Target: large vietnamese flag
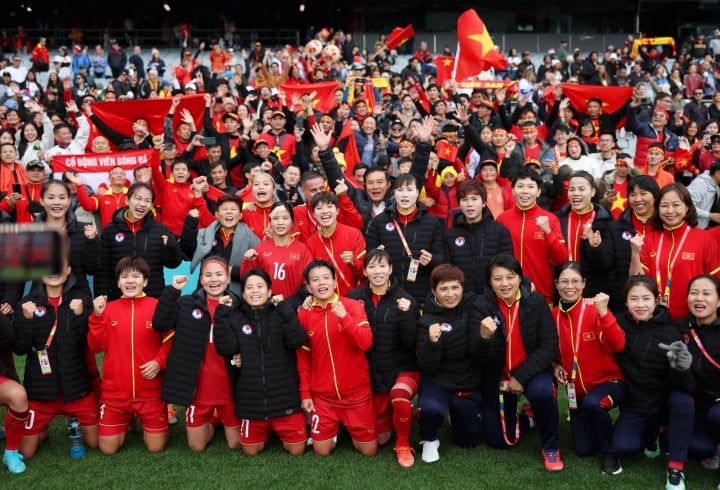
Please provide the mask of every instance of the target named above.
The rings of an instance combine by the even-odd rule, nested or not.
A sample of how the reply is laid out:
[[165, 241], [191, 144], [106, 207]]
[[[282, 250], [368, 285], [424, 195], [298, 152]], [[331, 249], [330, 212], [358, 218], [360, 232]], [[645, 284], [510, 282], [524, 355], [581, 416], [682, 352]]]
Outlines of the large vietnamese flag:
[[[164, 119], [171, 106], [172, 98], [158, 98], [156, 99], [145, 99], [111, 102], [93, 102], [92, 107], [92, 112], [111, 128], [121, 134], [132, 136], [132, 123], [139, 118], [144, 118], [148, 123], [148, 129], [153, 136], [163, 134]], [[203, 126], [203, 118], [205, 107], [204, 95], [179, 96], [181, 102], [174, 113], [173, 124], [174, 129], [182, 119], [181, 114], [183, 109], [188, 109], [192, 115], [197, 129], [201, 130]]]
[[395, 49], [400, 46], [406, 42], [415, 35], [414, 29], [411, 23], [407, 27], [396, 27], [389, 35], [385, 43], [385, 48], [389, 50]]
[[507, 61], [499, 52], [494, 49], [494, 44], [483, 21], [479, 17], [473, 8], [463, 13], [458, 19], [457, 27], [458, 47], [455, 61], [454, 80], [463, 80], [477, 75], [481, 72], [491, 68], [504, 69], [507, 65]]
[[332, 82], [305, 83], [304, 84], [292, 83], [285, 83], [278, 86], [279, 90], [285, 93], [286, 100], [291, 100], [294, 93], [300, 96], [307, 95], [313, 95], [313, 101], [314, 109], [323, 113], [331, 111], [336, 105], [334, 98], [334, 93], [340, 86], [339, 82], [334, 81]]
[[[566, 95], [573, 107], [579, 112], [583, 113], [586, 111], [588, 100], [592, 98], [599, 98], [602, 102], [602, 110], [603, 114], [610, 114], [616, 112], [622, 108], [632, 96], [633, 92], [633, 87], [622, 87], [595, 85], [571, 84], [563, 83], [562, 88], [563, 94]], [[624, 117], [618, 124], [619, 127], [624, 124]]]

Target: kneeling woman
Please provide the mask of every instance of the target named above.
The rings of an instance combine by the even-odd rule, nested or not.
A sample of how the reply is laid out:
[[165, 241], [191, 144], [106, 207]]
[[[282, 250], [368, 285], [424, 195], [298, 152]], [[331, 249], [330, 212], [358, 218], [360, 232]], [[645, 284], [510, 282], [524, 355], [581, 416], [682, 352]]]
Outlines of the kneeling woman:
[[217, 420], [223, 425], [228, 446], [232, 449], [240, 448], [240, 420], [235, 416], [230, 377], [231, 361], [218, 354], [215, 347], [214, 318], [219, 304], [224, 304], [233, 309], [238, 309], [239, 298], [228, 291], [230, 280], [228, 264], [223, 257], [211, 256], [202, 261], [199, 280], [202, 287], [190, 295], [181, 296], [181, 292], [189, 280], [187, 276], [177, 275], [172, 278], [172, 284], [163, 290], [153, 317], [152, 327], [159, 332], [167, 332], [175, 329], [172, 348], [169, 355], [163, 382], [161, 399], [169, 403], [185, 406], [186, 424], [188, 445], [192, 451], [202, 451], [213, 438], [215, 427], [213, 415], [217, 413]]
[[532, 405], [534, 419], [540, 433], [544, 466], [549, 471], [561, 471], [564, 467], [558, 446], [558, 410], [552, 376], [552, 364], [558, 353], [558, 336], [544, 296], [539, 293], [531, 292], [522, 284], [523, 274], [520, 263], [512, 255], [496, 255], [490, 262], [486, 270], [487, 285], [484, 296], [480, 300], [480, 310], [483, 318], [479, 329], [482, 340], [480, 354], [486, 379], [483, 389], [483, 423], [486, 442], [493, 448], [506, 448], [517, 444], [520, 434], [520, 422], [517, 413], [518, 398], [522, 393]]
[[103, 454], [114, 454], [123, 446], [129, 424], [136, 415], [143, 427], [145, 447], [151, 452], [159, 452], [165, 449], [168, 438], [167, 404], [160, 399], [162, 380], [161, 370], [165, 368], [167, 358], [171, 345], [172, 334], [161, 335], [150, 327], [158, 300], [145, 294], [144, 289], [147, 285], [150, 272], [149, 264], [141, 257], [125, 257], [119, 261], [115, 269], [121, 298], [108, 302], [106, 296], [97, 296], [94, 301], [94, 313], [89, 316], [88, 345], [94, 353], [105, 352], [103, 363], [100, 402], [99, 448]]
[[23, 383], [28, 394], [31, 416], [24, 424], [13, 417], [8, 419], [10, 424], [21, 423], [24, 428], [20, 451], [25, 458], [31, 458], [37, 450], [41, 435], [55, 416], [77, 417], [82, 429], [84, 443], [91, 447], [98, 447], [98, 404], [92, 391], [91, 378], [85, 359], [84, 352], [87, 346], [87, 321], [91, 308], [91, 300], [83, 285], [79, 285], [67, 264], [59, 275], [43, 277], [42, 282], [34, 283], [29, 294], [20, 301], [20, 307], [15, 313], [14, 321], [15, 335], [14, 350], [17, 355], [26, 356]]
[[551, 311], [555, 318], [559, 337], [560, 354], [553, 373], [558, 383], [566, 386], [574, 451], [581, 457], [602, 455], [602, 472], [613, 476], [623, 471], [618, 458], [611, 450], [612, 420], [609, 411], [624, 400], [627, 391], [623, 376], [614, 355], [625, 347], [625, 334], [608, 308], [609, 296], [603, 293], [587, 299], [581, 298], [586, 282], [580, 264], [571, 261], [563, 263], [557, 270], [555, 283], [560, 297], [560, 304]]
[[[620, 415], [616, 421], [612, 441], [612, 451], [623, 460], [643, 451], [654, 439], [660, 427], [667, 427], [669, 447], [669, 459], [667, 473], [667, 488], [684, 488], [684, 466], [692, 433], [694, 414], [692, 399], [688, 391], [691, 382], [689, 370], [692, 359], [679, 331], [671, 321], [667, 308], [658, 304], [659, 294], [655, 281], [647, 276], [632, 276], [627, 282], [625, 289], [625, 303], [628, 309], [618, 314], [617, 321], [625, 334], [625, 347], [616, 357], [625, 377], [628, 389], [626, 398], [620, 406]], [[659, 455], [659, 451], [652, 452], [646, 451], [648, 457]], [[668, 363], [668, 350], [673, 353]]]
[[381, 249], [373, 249], [365, 255], [363, 265], [365, 274], [368, 280], [367, 284], [350, 292], [347, 297], [363, 301], [373, 337], [373, 343], [366, 355], [370, 367], [371, 381], [376, 413], [376, 430], [379, 445], [388, 443], [394, 428], [397, 438], [395, 447], [398, 463], [407, 468], [415, 463], [409, 440], [413, 422], [412, 411], [412, 400], [417, 392], [420, 376], [415, 354], [418, 311], [416, 301], [395, 281], [391, 281], [392, 265], [389, 253]]
[[254, 456], [264, 449], [273, 431], [278, 434], [286, 451], [293, 455], [302, 455], [306, 445], [305, 417], [301, 411], [301, 405], [295, 351], [306, 343], [307, 337], [297, 318], [297, 313], [286, 300], [273, 305], [270, 277], [263, 269], [253, 268], [240, 278], [243, 298], [239, 311], [234, 311], [224, 300], [216, 311], [216, 350], [221, 355], [233, 360], [237, 373], [234, 377], [235, 414], [242, 420], [240, 442], [245, 455]]
[[431, 292], [425, 301], [425, 310], [419, 321], [417, 336], [417, 355], [421, 373], [420, 393], [418, 402], [420, 434], [423, 446], [422, 457], [423, 462], [431, 463], [439, 460], [439, 431], [448, 410], [452, 421], [452, 440], [464, 449], [476, 447], [480, 433], [480, 422], [478, 415], [481, 408], [482, 396], [481, 391], [482, 375], [479, 364], [480, 324], [481, 317], [477, 306], [477, 296], [473, 293], [464, 293], [464, 274], [458, 267], [448, 264], [441, 264], [434, 268], [429, 278]]

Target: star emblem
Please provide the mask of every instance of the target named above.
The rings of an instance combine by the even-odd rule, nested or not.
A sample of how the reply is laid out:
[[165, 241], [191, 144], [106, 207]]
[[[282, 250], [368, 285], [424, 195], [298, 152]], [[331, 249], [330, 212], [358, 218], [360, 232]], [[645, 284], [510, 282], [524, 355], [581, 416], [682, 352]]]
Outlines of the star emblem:
[[622, 197], [621, 193], [617, 193], [616, 196], [615, 200], [612, 202], [610, 211], [618, 210], [622, 211], [626, 209], [627, 207], [626, 205], [629, 199]]
[[486, 55], [489, 51], [493, 49], [494, 45], [484, 25], [483, 24], [481, 32], [474, 34], [466, 36], [472, 40], [479, 43], [481, 46], [482, 56]]
[[453, 60], [450, 58], [444, 58], [442, 62], [444, 66], [448, 67], [453, 65]]

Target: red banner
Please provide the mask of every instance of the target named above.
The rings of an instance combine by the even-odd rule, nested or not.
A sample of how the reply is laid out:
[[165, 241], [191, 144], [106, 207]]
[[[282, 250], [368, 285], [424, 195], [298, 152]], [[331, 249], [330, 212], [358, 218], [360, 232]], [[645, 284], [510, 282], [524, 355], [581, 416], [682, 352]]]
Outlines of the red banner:
[[60, 178], [65, 171], [74, 171], [81, 175], [84, 183], [96, 190], [99, 184], [107, 182], [109, 169], [120, 166], [124, 169], [129, 180], [133, 181], [132, 171], [137, 167], [143, 165], [159, 165], [159, 150], [149, 149], [147, 150], [139, 150], [108, 153], [93, 153], [73, 155], [57, 155], [52, 158], [52, 165], [56, 178]]
[[396, 27], [389, 35], [387, 39], [385, 44], [385, 48], [389, 50], [395, 49], [400, 46], [406, 42], [415, 35], [414, 29], [412, 24], [407, 25], [409, 26], [403, 27]]
[[[132, 136], [132, 123], [139, 118], [144, 118], [148, 123], [148, 128], [151, 134], [158, 135], [163, 133], [164, 118], [169, 111], [173, 98], [158, 98], [154, 99], [134, 100], [111, 102], [97, 102], [92, 104], [92, 112], [112, 129], [121, 134]], [[192, 114], [197, 130], [200, 131], [203, 127], [203, 118], [205, 107], [204, 95], [191, 95], [187, 96], [179, 96], [181, 102], [174, 113], [173, 128], [176, 128], [181, 119], [182, 109], [187, 109]]]
[[314, 94], [313, 105], [315, 110], [325, 113], [330, 112], [336, 105], [334, 97], [334, 93], [341, 85], [337, 82], [321, 82], [317, 83], [309, 83], [305, 84], [291, 83], [285, 83], [278, 86], [279, 90], [285, 93], [286, 100], [290, 101], [294, 93], [300, 96]]
[[513, 81], [491, 80], [475, 80], [473, 81], [468, 80], [464, 81], [458, 81], [456, 84], [458, 88], [481, 89], [492, 89], [505, 88], [507, 89], [514, 86], [517, 82]]
[[566, 95], [570, 102], [577, 111], [583, 113], [586, 111], [589, 99], [596, 98], [602, 100], [602, 110], [603, 114], [610, 114], [622, 109], [627, 102], [632, 97], [633, 91], [632, 87], [620, 87], [596, 85], [590, 85], [572, 84], [562, 83], [563, 94]]

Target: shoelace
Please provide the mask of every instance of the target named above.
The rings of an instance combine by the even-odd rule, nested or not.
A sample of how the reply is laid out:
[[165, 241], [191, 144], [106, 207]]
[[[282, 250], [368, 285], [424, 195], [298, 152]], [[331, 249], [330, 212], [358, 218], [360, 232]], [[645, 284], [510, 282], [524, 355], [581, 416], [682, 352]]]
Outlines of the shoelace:
[[545, 453], [546, 459], [552, 463], [554, 463], [558, 461], [558, 457], [559, 455], [558, 451], [552, 450], [546, 450]]

